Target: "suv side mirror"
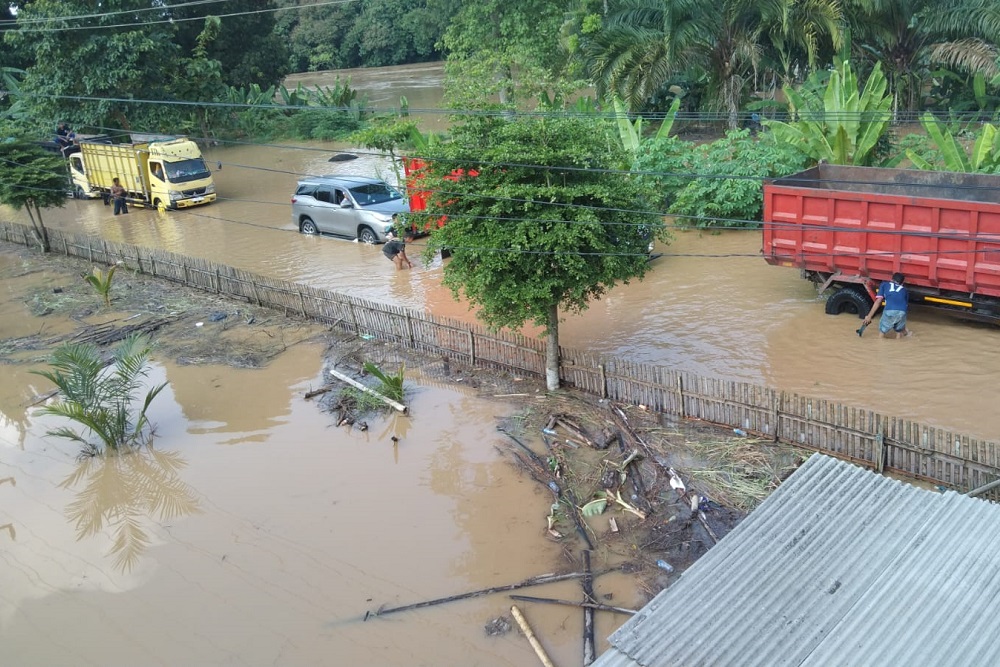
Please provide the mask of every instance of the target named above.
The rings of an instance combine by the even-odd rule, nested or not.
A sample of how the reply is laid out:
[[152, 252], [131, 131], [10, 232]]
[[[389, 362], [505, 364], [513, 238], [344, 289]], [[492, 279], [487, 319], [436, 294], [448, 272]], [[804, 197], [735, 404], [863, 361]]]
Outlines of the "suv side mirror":
[[353, 202], [349, 199], [345, 197], [341, 202], [340, 204], [341, 208], [353, 208]]

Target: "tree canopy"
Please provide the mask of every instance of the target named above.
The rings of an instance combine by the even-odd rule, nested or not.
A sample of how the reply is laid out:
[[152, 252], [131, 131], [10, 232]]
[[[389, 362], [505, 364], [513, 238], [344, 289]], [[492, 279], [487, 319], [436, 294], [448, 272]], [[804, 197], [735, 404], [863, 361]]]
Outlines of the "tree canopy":
[[618, 283], [642, 277], [649, 267], [648, 243], [664, 232], [661, 218], [650, 211], [648, 193], [641, 179], [619, 173], [629, 165], [613, 124], [574, 117], [516, 119], [478, 118], [456, 128], [453, 141], [426, 149], [431, 162], [421, 186], [432, 193], [428, 213], [433, 218], [446, 213], [448, 222], [430, 236], [429, 249], [449, 248], [453, 256], [444, 268], [444, 284], [479, 307], [479, 317], [491, 327], [519, 327], [529, 322], [545, 327], [549, 346], [547, 379], [550, 389], [558, 385], [558, 311], [580, 312]]

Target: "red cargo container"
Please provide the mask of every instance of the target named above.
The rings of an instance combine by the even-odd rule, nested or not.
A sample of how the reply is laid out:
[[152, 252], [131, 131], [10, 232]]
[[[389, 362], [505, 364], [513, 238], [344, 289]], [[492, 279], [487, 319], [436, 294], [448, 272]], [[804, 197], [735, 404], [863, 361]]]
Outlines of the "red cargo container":
[[[419, 213], [427, 210], [427, 201], [431, 193], [420, 188], [424, 175], [422, 171], [428, 164], [420, 158], [404, 157], [403, 163], [407, 186], [407, 194], [411, 213]], [[448, 216], [440, 216], [436, 221], [426, 220], [419, 225], [414, 222], [414, 231], [430, 232], [434, 227], [441, 228], [445, 223]], [[466, 174], [465, 170], [455, 168], [450, 175], [443, 177], [447, 180], [456, 181]], [[469, 170], [468, 175], [477, 177], [479, 172], [475, 170]], [[425, 216], [412, 216], [416, 218]]]
[[1000, 322], [1000, 176], [980, 174], [823, 165], [764, 184], [763, 256], [769, 264], [800, 268], [804, 277], [817, 284], [821, 293], [834, 288], [825, 308], [828, 314], [855, 313], [863, 317], [870, 308], [879, 283], [898, 271], [904, 273], [911, 301], [948, 310], [963, 318]]

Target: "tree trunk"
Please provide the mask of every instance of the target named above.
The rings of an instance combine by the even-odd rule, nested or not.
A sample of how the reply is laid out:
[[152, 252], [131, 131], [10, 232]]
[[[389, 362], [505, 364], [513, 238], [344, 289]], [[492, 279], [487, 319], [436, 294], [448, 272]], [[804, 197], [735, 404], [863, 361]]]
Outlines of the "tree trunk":
[[[32, 225], [32, 231], [36, 241], [38, 242], [41, 252], [48, 253], [51, 249], [47, 231], [43, 223], [40, 210], [36, 202], [32, 199], [27, 202], [25, 207]], [[31, 211], [34, 206], [34, 213]]]
[[549, 309], [548, 317], [547, 330], [546, 369], [546, 385], [548, 390], [553, 391], [558, 389], [560, 385], [559, 372], [560, 361], [559, 354], [558, 315], [558, 304], [552, 304]]

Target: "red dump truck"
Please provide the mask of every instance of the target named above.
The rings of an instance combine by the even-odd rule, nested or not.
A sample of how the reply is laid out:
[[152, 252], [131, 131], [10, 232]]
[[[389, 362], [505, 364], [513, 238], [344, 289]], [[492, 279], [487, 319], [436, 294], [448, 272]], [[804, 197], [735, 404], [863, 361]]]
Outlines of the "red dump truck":
[[763, 255], [769, 264], [799, 268], [803, 277], [817, 284], [820, 293], [832, 290], [825, 307], [828, 314], [852, 313], [863, 317], [871, 307], [879, 284], [898, 271], [904, 273], [911, 302], [946, 310], [959, 317], [1000, 324], [1000, 175], [996, 175], [823, 165], [764, 183]]

